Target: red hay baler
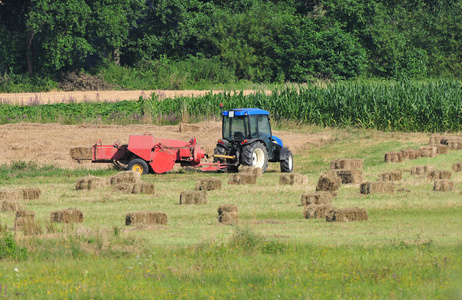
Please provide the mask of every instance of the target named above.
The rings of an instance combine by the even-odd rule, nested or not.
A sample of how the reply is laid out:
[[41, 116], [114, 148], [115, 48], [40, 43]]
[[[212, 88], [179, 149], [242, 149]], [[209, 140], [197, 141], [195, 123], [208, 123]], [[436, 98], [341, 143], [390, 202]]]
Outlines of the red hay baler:
[[183, 166], [199, 167], [206, 171], [218, 170], [227, 167], [219, 163], [211, 163], [201, 164], [201, 160], [206, 156], [200, 145], [196, 143], [196, 139], [194, 137], [188, 142], [155, 137], [149, 133], [142, 135], [130, 135], [128, 144], [120, 145], [116, 143], [112, 145], [102, 145], [101, 141], [92, 147], [92, 163], [112, 163], [120, 168], [146, 174], [150, 171], [157, 173], [165, 173], [173, 169], [175, 163], [179, 163]]

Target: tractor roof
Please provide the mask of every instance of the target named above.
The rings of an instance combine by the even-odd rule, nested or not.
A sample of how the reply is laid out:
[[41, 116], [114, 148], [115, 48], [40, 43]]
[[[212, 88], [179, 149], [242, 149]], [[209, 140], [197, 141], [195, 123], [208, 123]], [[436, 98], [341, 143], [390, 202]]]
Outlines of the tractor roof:
[[[253, 115], [269, 115], [269, 113], [268, 111], [257, 108], [236, 108], [236, 109], [229, 110], [232, 111], [234, 111], [234, 115], [236, 116]], [[222, 116], [227, 116], [229, 115], [229, 111], [224, 111], [221, 112]]]

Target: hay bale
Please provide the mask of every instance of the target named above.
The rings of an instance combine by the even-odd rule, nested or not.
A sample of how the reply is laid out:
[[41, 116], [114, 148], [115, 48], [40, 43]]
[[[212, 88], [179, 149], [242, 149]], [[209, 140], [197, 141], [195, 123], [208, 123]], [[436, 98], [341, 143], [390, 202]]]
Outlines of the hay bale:
[[143, 183], [136, 183], [134, 187], [134, 191], [133, 192], [139, 187], [141, 195], [142, 194], [147, 194], [154, 195], [155, 193], [155, 185], [151, 183], [145, 183], [141, 182]]
[[393, 151], [394, 152], [389, 152], [385, 153], [385, 162], [402, 162], [402, 156], [401, 152]]
[[285, 173], [280, 175], [279, 182], [280, 185], [287, 185], [302, 184], [304, 185], [308, 183], [308, 178], [306, 175], [291, 173]]
[[442, 144], [444, 143], [442, 142], [448, 139], [444, 136], [438, 135], [432, 135], [431, 137], [430, 135], [429, 141], [429, 145], [433, 145]]
[[16, 211], [16, 216], [14, 226], [14, 230], [17, 231], [21, 231], [21, 230], [34, 228], [35, 226], [34, 220], [35, 214], [33, 211], [25, 210], [20, 210]]
[[447, 180], [451, 178], [452, 174], [452, 172], [444, 170], [434, 170], [427, 173], [427, 179], [431, 181], [438, 180]]
[[220, 215], [225, 212], [238, 212], [238, 208], [237, 205], [233, 204], [223, 204], [225, 205], [220, 205], [218, 209], [218, 214]]
[[422, 155], [421, 150], [412, 149], [408, 148], [408, 149], [401, 150], [402, 160], [406, 159], [413, 160], [422, 157]]
[[378, 182], [365, 182], [360, 185], [360, 193], [363, 194], [386, 193], [393, 193], [394, 191], [394, 186], [393, 182], [387, 181], [380, 181]]
[[362, 182], [363, 181], [362, 176], [362, 170], [360, 169], [353, 169], [349, 170], [343, 169], [336, 169], [335, 171], [338, 177], [342, 180], [342, 184], [358, 184]]
[[18, 201], [14, 200], [2, 200], [1, 203], [1, 211], [4, 212], [15, 212], [19, 210], [20, 210], [20, 205]]
[[449, 147], [447, 145], [439, 144], [437, 145], [432, 145], [435, 146], [437, 149], [437, 154], [447, 154], [449, 151]]
[[447, 145], [450, 150], [462, 150], [462, 138], [460, 137], [450, 137], [449, 139], [448, 137], [444, 143], [446, 145]]
[[78, 190], [89, 190], [107, 188], [109, 185], [109, 181], [105, 178], [88, 175], [88, 176], [83, 177], [78, 179], [76, 183], [75, 189]]
[[422, 157], [436, 157], [438, 154], [438, 147], [434, 145], [431, 145], [427, 146], [423, 146], [418, 149], [421, 150]]
[[378, 174], [378, 181], [401, 181], [402, 179], [402, 172], [399, 170], [394, 170], [396, 171], [391, 171], [383, 173]]
[[167, 225], [168, 219], [166, 214], [161, 212], [155, 212], [144, 211], [140, 212], [131, 212], [126, 214], [126, 226], [135, 225]]
[[50, 220], [51, 222], [64, 223], [79, 223], [83, 222], [83, 213], [79, 210], [75, 208], [68, 208], [58, 211], [52, 212], [50, 215]]
[[436, 191], [448, 192], [449, 191], [454, 191], [454, 186], [455, 188], [454, 182], [453, 182], [446, 180], [435, 180], [433, 190]]
[[368, 220], [368, 214], [366, 210], [364, 208], [352, 207], [353, 208], [340, 209], [334, 208], [329, 211], [326, 217], [326, 221], [329, 222], [340, 222], [361, 221]]
[[319, 218], [325, 218], [329, 212], [333, 207], [330, 205], [326, 204], [324, 205], [315, 205], [305, 206], [304, 209], [304, 216], [306, 219]]
[[338, 177], [337, 173], [334, 171], [326, 171], [321, 174], [316, 187], [316, 191], [328, 191], [333, 192], [338, 190], [342, 183], [342, 179]]
[[455, 172], [462, 172], [462, 162], [457, 162], [452, 165], [452, 170]]
[[93, 153], [92, 148], [77, 147], [79, 148], [74, 148], [70, 149], [70, 155], [72, 159], [77, 160], [92, 160], [93, 156]]
[[41, 194], [41, 190], [40, 189], [32, 188], [25, 188], [27, 189], [22, 189], [23, 193], [23, 199], [30, 200], [39, 199]]
[[433, 166], [425, 165], [421, 166], [416, 166], [411, 169], [411, 175], [426, 175], [428, 172], [433, 170]]
[[244, 166], [240, 172], [241, 173], [248, 174], [252, 174], [258, 178], [261, 178], [263, 175], [263, 170], [261, 168], [248, 166]]
[[206, 204], [207, 202], [207, 194], [205, 190], [197, 190], [193, 191], [185, 191], [180, 194], [180, 204]]
[[256, 184], [256, 176], [252, 174], [247, 174], [237, 173], [235, 174], [230, 174], [228, 184]]
[[119, 183], [137, 183], [141, 182], [141, 174], [137, 172], [131, 171], [123, 171], [125, 172], [120, 172], [110, 177], [110, 183], [111, 185], [115, 185]]
[[22, 200], [24, 196], [24, 194], [22, 190], [20, 189], [4, 189], [0, 190], [0, 200]]
[[220, 223], [224, 225], [238, 225], [239, 223], [239, 218], [237, 213], [235, 212], [224, 212], [223, 214], [219, 215], [218, 219], [219, 223]]
[[306, 206], [312, 205], [331, 204], [332, 202], [332, 197], [333, 197], [332, 193], [324, 191], [320, 191], [312, 193], [304, 194], [301, 197], [301, 205]]
[[112, 185], [112, 190], [114, 191], [123, 193], [128, 194], [132, 194], [134, 191], [135, 184], [126, 182], [122, 182]]
[[197, 132], [201, 131], [201, 126], [194, 124], [180, 123], [179, 126], [179, 132], [183, 133], [186, 132]]
[[201, 178], [196, 181], [196, 185], [195, 189], [198, 191], [204, 191], [221, 190], [222, 186], [222, 180], [219, 178]]
[[331, 164], [330, 168], [333, 169], [347, 169], [349, 170], [362, 169], [363, 165], [363, 160], [361, 159], [336, 159], [332, 161]]

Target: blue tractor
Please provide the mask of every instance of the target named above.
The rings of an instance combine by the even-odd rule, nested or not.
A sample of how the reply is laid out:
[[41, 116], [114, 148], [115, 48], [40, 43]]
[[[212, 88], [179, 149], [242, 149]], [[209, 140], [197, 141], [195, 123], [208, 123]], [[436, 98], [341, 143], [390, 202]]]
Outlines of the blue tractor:
[[292, 153], [288, 148], [283, 146], [281, 139], [272, 135], [269, 119], [269, 112], [258, 108], [238, 108], [221, 112], [222, 120], [222, 138], [218, 140], [217, 145], [214, 151], [214, 162], [227, 164], [227, 172], [237, 172], [240, 165], [247, 166], [259, 167], [265, 172], [269, 162], [279, 162], [281, 172], [293, 172], [293, 157]]

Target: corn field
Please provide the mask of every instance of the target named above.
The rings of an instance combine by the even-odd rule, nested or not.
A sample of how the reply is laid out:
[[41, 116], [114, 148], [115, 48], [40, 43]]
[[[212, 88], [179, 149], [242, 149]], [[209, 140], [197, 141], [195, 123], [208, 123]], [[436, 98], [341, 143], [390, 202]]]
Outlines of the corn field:
[[324, 126], [340, 127], [353, 126], [364, 128], [373, 128], [386, 131], [453, 132], [462, 130], [462, 82], [455, 80], [441, 80], [416, 81], [348, 82], [329, 84], [323, 87], [313, 86], [298, 88], [289, 88], [274, 91], [269, 97], [262, 92], [247, 96], [242, 93], [226, 93], [215, 95], [211, 93], [203, 97], [191, 98], [182, 97], [173, 99], [158, 100], [154, 94], [153, 98], [136, 101], [128, 101], [100, 103], [66, 103], [42, 105], [15, 106], [0, 103], [0, 123], [31, 122], [45, 123], [56, 122], [67, 124], [93, 123], [114, 124], [134, 124], [139, 123], [174, 124], [184, 120], [200, 120], [219, 117], [220, 111], [219, 103], [224, 103], [224, 109], [251, 107], [258, 107], [269, 111], [273, 119], [280, 121], [287, 120]]

